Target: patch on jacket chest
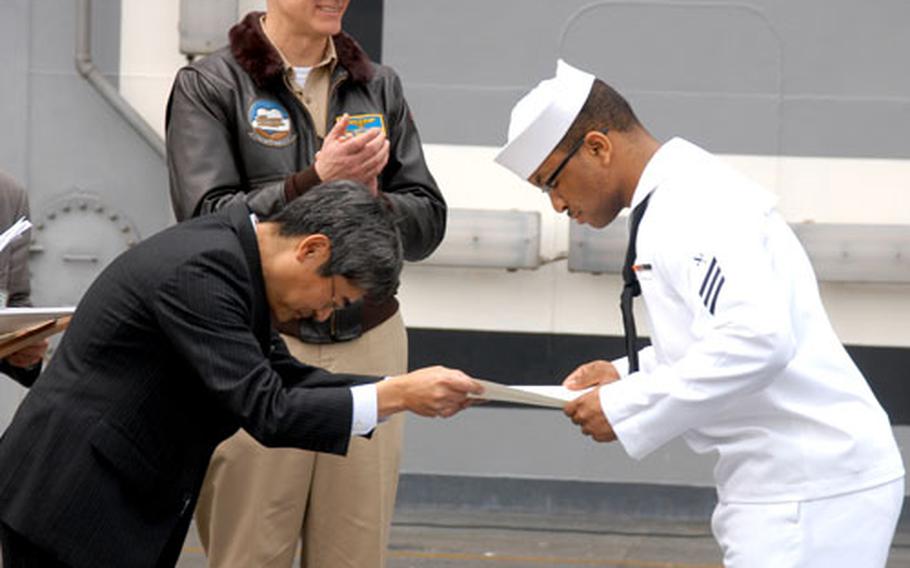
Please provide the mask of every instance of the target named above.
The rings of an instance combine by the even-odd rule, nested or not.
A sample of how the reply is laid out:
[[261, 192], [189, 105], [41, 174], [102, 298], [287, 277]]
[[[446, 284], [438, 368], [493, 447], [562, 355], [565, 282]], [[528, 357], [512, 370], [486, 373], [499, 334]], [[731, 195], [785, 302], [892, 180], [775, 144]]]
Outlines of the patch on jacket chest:
[[[348, 124], [345, 131], [355, 135], [366, 130], [374, 128], [381, 128], [386, 136], [387, 136], [383, 115], [379, 113], [373, 113], [369, 114], [358, 114], [350, 115]], [[341, 116], [336, 116], [336, 122], [342, 118]]]
[[293, 142], [296, 136], [291, 127], [291, 121], [289, 113], [286, 108], [276, 101], [268, 99], [255, 99], [248, 109], [248, 119], [251, 129], [249, 134], [254, 140], [267, 146], [280, 147], [286, 146]]

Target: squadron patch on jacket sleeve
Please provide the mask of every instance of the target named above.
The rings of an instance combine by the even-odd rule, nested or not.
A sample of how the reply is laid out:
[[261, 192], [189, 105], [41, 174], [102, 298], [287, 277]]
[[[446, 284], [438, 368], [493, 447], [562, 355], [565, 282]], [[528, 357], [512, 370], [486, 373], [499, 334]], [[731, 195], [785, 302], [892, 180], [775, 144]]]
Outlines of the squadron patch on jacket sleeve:
[[247, 115], [251, 129], [248, 134], [256, 141], [267, 146], [280, 147], [286, 146], [293, 142], [296, 136], [291, 128], [291, 118], [286, 108], [276, 101], [268, 99], [257, 99], [250, 105]]

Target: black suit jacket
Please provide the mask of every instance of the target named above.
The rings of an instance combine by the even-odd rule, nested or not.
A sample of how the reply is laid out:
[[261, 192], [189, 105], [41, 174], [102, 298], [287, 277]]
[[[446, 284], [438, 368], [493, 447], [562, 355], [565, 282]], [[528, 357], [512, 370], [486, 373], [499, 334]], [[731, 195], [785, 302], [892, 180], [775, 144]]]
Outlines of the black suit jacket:
[[332, 374], [294, 361], [271, 326], [255, 232], [245, 206], [239, 205], [171, 228], [149, 238], [111, 263], [86, 292], [52, 361], [25, 398], [0, 443], [0, 520], [35, 544], [56, 552], [61, 560], [77, 567], [169, 566], [176, 562], [211, 454], [217, 444], [242, 427], [266, 446], [289, 446], [340, 454], [346, 452], [350, 437], [352, 403], [349, 386], [376, 378]]

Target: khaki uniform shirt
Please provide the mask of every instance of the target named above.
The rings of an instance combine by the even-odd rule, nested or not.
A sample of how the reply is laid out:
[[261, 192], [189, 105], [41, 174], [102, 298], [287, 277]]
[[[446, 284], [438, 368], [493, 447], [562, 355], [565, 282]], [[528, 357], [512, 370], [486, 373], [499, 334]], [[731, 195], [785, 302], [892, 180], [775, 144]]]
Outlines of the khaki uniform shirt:
[[[288, 87], [306, 108], [312, 118], [316, 133], [320, 139], [324, 138], [328, 130], [327, 116], [328, 96], [331, 78], [338, 60], [334, 42], [329, 38], [322, 59], [312, 67], [303, 87], [297, 83], [294, 69], [280, 49], [273, 42], [273, 45], [285, 64], [285, 81]], [[264, 26], [264, 15], [262, 22]]]

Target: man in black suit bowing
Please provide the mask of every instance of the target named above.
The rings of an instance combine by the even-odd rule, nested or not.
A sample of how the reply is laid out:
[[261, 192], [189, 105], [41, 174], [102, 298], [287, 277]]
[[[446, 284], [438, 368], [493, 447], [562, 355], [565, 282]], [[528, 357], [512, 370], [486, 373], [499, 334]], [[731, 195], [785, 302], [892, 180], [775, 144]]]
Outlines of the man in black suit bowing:
[[334, 374], [296, 362], [272, 328], [272, 323], [304, 317], [328, 318], [333, 309], [365, 297], [380, 301], [396, 291], [402, 260], [401, 246], [389, 211], [360, 184], [342, 181], [315, 187], [269, 220], [257, 221], [242, 204], [184, 223], [152, 236], [111, 263], [87, 291], [56, 354], [24, 400], [0, 444], [0, 528], [5, 568], [25, 566], [58, 567], [173, 566], [178, 557], [210, 457], [216, 445], [242, 427], [265, 446], [285, 446], [344, 454], [352, 435], [368, 434], [378, 421], [404, 409], [428, 416], [450, 416], [466, 406], [468, 393], [480, 393], [483, 389], [461, 372], [436, 366], [380, 381], [375, 377]]

